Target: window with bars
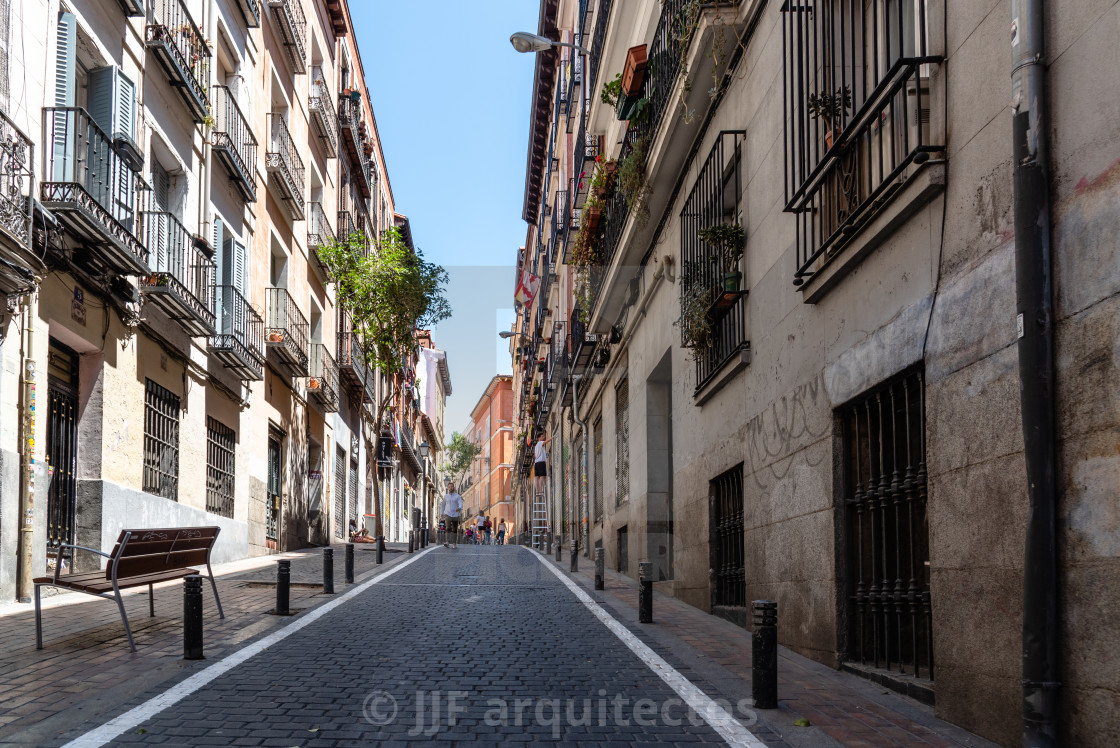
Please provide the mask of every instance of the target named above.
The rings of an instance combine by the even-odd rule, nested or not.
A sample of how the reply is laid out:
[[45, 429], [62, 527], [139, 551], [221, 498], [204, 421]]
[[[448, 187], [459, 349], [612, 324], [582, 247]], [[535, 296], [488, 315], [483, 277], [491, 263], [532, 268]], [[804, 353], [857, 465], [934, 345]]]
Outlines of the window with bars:
[[150, 379], [146, 378], [143, 486], [143, 491], [173, 500], [178, 501], [178, 471], [180, 398]]
[[351, 457], [349, 471], [349, 499], [348, 506], [350, 518], [357, 522], [358, 512], [359, 487], [358, 482], [358, 473], [357, 454], [352, 452]]
[[713, 613], [745, 625], [746, 587], [744, 557], [745, 551], [743, 465], [740, 464], [711, 481], [709, 489], [710, 513], [710, 549], [712, 576], [711, 600]]
[[797, 215], [797, 269], [793, 282], [798, 287], [821, 270], [900, 190], [934, 156], [943, 161], [946, 149], [930, 130], [930, 80], [933, 67], [943, 59], [929, 50], [929, 0], [820, 0], [814, 3], [787, 0], [782, 6], [784, 20], [785, 152], [786, 211]]
[[924, 373], [918, 368], [903, 374], [839, 410], [844, 443], [844, 501], [839, 510], [844, 520], [847, 549], [846, 599], [849, 610], [846, 649], [848, 659], [933, 680], [933, 667], [925, 447]]
[[[699, 173], [681, 214], [681, 322], [682, 342], [691, 347], [696, 370], [697, 391], [707, 384], [734, 355], [747, 346], [746, 309], [746, 291], [741, 272], [743, 247], [740, 204], [742, 194], [741, 171], [744, 131], [722, 131], [717, 137]], [[724, 226], [727, 236], [703, 234], [710, 240], [721, 238], [727, 241], [721, 246], [701, 238], [704, 230]], [[739, 228], [738, 238], [734, 237], [734, 226]]]
[[595, 418], [593, 429], [593, 489], [594, 521], [598, 523], [602, 522], [604, 509], [603, 490], [603, 428], [601, 414]]
[[236, 436], [234, 431], [212, 417], [207, 417], [207, 511], [228, 518], [234, 518], [235, 477], [235, 448]]
[[624, 376], [616, 388], [616, 506], [628, 501], [630, 480], [629, 469], [629, 420], [628, 416], [629, 400], [629, 390], [628, 377]]
[[279, 533], [282, 498], [282, 436], [276, 431], [270, 428], [270, 434], [268, 442], [268, 480], [265, 513], [265, 526], [266, 540], [277, 542], [279, 538]]
[[346, 469], [346, 452], [340, 447], [336, 447], [335, 470], [332, 507], [334, 531], [335, 537], [345, 537], [345, 523], [346, 481], [347, 476]]

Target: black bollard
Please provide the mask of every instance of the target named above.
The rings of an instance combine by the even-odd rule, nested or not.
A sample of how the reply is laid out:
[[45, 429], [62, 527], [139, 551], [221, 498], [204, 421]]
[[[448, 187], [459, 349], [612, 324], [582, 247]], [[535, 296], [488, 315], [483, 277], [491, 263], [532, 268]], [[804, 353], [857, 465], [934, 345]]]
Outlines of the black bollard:
[[570, 557], [570, 571], [574, 573], [578, 571], [578, 540], [573, 540], [571, 544]]
[[202, 589], [202, 576], [192, 574], [185, 577], [184, 582], [184, 660], [204, 660], [203, 648]]
[[383, 563], [384, 549], [384, 537], [379, 535], [377, 538], [376, 563], [379, 565]]
[[776, 632], [777, 602], [765, 600], [757, 600], [752, 602], [754, 629], [752, 640], [752, 684], [754, 707], [762, 709], [778, 709], [777, 680], [778, 670]]
[[414, 553], [414, 532], [411, 530], [409, 530], [408, 539], [408, 553]]
[[555, 540], [555, 562], [561, 562], [562, 558], [562, 542], [558, 536]]
[[333, 555], [333, 549], [329, 547], [323, 549], [323, 590], [324, 594], [334, 594], [334, 578]]
[[345, 582], [348, 584], [354, 584], [354, 543], [347, 543], [345, 546]]
[[601, 547], [595, 549], [595, 573], [594, 590], [605, 590], [604, 582], [605, 568], [604, 549]]
[[652, 562], [639, 562], [639, 570], [640, 582], [639, 591], [639, 623], [652, 623], [653, 586], [652, 579]]
[[289, 615], [290, 597], [290, 572], [291, 560], [279, 560], [278, 564], [275, 615]]

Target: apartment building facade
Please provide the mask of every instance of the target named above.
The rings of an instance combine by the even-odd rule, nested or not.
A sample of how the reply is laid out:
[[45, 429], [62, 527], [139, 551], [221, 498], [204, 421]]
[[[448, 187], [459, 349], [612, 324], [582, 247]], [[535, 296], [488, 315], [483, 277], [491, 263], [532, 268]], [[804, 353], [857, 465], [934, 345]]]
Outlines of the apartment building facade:
[[383, 231], [394, 224], [395, 208], [347, 3], [292, 0], [78, 0], [22, 3], [7, 32], [24, 35], [24, 45], [6, 45], [8, 72], [22, 83], [4, 105], [14, 165], [11, 207], [21, 207], [9, 237], [0, 394], [4, 480], [0, 489], [0, 597], [28, 599], [28, 580], [55, 566], [96, 569], [97, 558], [60, 547], [65, 543], [108, 549], [123, 527], [221, 525], [215, 561], [320, 544], [346, 537], [349, 522], [377, 512], [372, 500], [377, 432], [370, 406], [387, 385], [361, 359], [344, 309], [338, 306], [317, 249], [329, 240], [359, 234], [371, 252]]
[[[517, 268], [540, 279], [540, 290], [520, 311], [512, 345], [519, 428], [553, 434], [549, 517], [557, 539], [605, 549], [608, 564], [635, 577], [638, 561], [652, 561], [658, 589], [745, 625], [752, 599], [777, 600], [779, 643], [814, 659], [861, 675], [934, 704], [938, 715], [1003, 744], [1017, 744], [1022, 729], [1024, 565], [1029, 509], [1017, 345], [1038, 320], [1017, 316], [1016, 243], [1031, 224], [1015, 229], [1013, 123], [1018, 107], [1010, 83], [1021, 23], [1005, 1], [895, 0], [849, 3], [543, 0], [538, 33], [587, 48], [587, 56], [559, 47], [536, 55], [524, 214], [530, 229]], [[1110, 621], [1120, 601], [1113, 539], [1117, 417], [1115, 335], [1120, 283], [1112, 225], [1116, 210], [1117, 121], [1098, 106], [1115, 87], [1117, 4], [1056, 0], [1046, 16], [1050, 178], [1056, 347], [1057, 423], [1062, 740], [1074, 745], [1110, 745], [1120, 729], [1106, 694], [1115, 684]], [[531, 450], [518, 449], [518, 512], [531, 513]]]
[[491, 519], [495, 526], [501, 521], [514, 522], [512, 479], [515, 435], [513, 421], [513, 378], [509, 375], [497, 375], [491, 379], [471, 412], [464, 436], [482, 449], [473, 462], [465, 478], [465, 486], [461, 489], [466, 517], [477, 517], [480, 513]]

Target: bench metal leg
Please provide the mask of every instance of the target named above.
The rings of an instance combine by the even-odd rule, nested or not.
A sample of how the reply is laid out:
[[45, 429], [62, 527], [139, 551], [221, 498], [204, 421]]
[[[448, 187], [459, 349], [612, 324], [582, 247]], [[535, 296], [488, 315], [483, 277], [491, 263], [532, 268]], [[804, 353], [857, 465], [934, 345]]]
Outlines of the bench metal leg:
[[154, 595], [153, 584], [149, 582], [149, 599], [150, 617], [154, 617]]
[[35, 584], [35, 601], [36, 623], [36, 648], [40, 650], [43, 648], [42, 641], [41, 607], [40, 592], [41, 588], [39, 584]]
[[136, 649], [131, 632], [120, 591], [116, 589], [116, 599], [126, 632], [131, 651], [135, 653]]
[[224, 619], [224, 614], [218, 593], [214, 576], [211, 568], [209, 562], [207, 562], [207, 570], [219, 612], [220, 619]]

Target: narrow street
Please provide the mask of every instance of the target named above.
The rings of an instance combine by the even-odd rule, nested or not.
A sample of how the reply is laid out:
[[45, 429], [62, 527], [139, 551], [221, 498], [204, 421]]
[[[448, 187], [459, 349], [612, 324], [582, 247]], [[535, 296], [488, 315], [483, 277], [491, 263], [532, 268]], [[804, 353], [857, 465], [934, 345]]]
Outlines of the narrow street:
[[[298, 615], [233, 647], [222, 647], [227, 630], [208, 640], [207, 661], [181, 664], [179, 672], [135, 692], [115, 706], [87, 708], [89, 690], [71, 707], [88, 717], [54, 733], [16, 732], [0, 738], [0, 744], [96, 745], [115, 744], [314, 746], [392, 744], [417, 741], [457, 744], [558, 741], [569, 744], [714, 743], [755, 746], [882, 745], [986, 746], [987, 742], [934, 718], [928, 708], [784, 651], [780, 667], [781, 709], [756, 713], [750, 708], [749, 633], [671, 599], [656, 595], [654, 625], [637, 625], [635, 589], [624, 576], [609, 573], [605, 592], [593, 592], [587, 567], [572, 575], [567, 567], [522, 546], [460, 546], [456, 550], [435, 546], [411, 557], [402, 553], [378, 573], [360, 574], [355, 586], [339, 585], [337, 595], [305, 598]], [[148, 671], [143, 635], [139, 655], [130, 655], [117, 637], [74, 655], [104, 670], [129, 661], [136, 677]], [[48, 639], [46, 652], [21, 652], [25, 661], [71, 645]], [[179, 632], [168, 624], [160, 642], [171, 651]], [[178, 601], [177, 586], [157, 596]], [[311, 554], [302, 568], [312, 570], [317, 557]], [[261, 575], [236, 575], [238, 583]], [[132, 598], [138, 611], [145, 596]], [[262, 602], [272, 590], [258, 590]]]

